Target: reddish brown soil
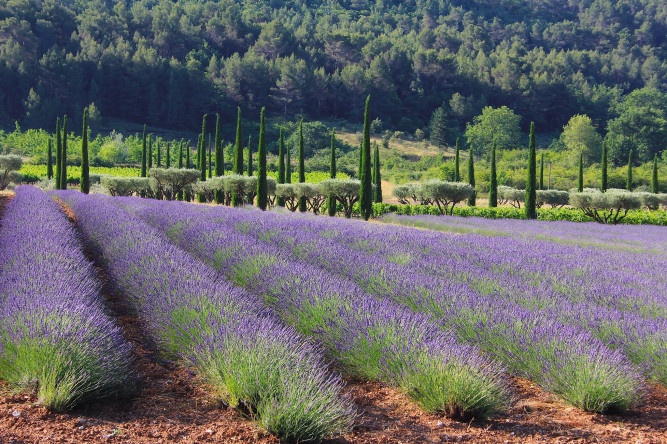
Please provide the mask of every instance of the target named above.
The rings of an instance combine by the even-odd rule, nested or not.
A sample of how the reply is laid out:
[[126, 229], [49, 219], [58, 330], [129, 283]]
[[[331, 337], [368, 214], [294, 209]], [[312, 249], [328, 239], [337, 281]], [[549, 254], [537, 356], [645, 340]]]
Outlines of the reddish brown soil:
[[[105, 288], [110, 309], [133, 347], [140, 387], [135, 397], [131, 399], [95, 403], [68, 413], [52, 413], [38, 405], [34, 396], [13, 394], [6, 385], [0, 384], [0, 443], [76, 443], [93, 442], [170, 443], [218, 442], [227, 443], [274, 443], [279, 441], [256, 428], [238, 412], [221, 407], [207, 392], [206, 386], [187, 369], [161, 359], [143, 330], [140, 320], [129, 311], [122, 297], [118, 297], [110, 288]], [[624, 415], [602, 415], [586, 413], [561, 403], [552, 396], [534, 387], [529, 381], [513, 378], [509, 381], [517, 398], [510, 411], [486, 421], [459, 422], [425, 413], [398, 391], [375, 382], [351, 382], [346, 389], [356, 404], [359, 414], [356, 427], [350, 434], [328, 441], [332, 443], [439, 443], [444, 442], [507, 443], [567, 442], [588, 443], [667, 443], [667, 390], [659, 386], [650, 387], [644, 406]], [[101, 279], [105, 279], [103, 270], [99, 270]]]

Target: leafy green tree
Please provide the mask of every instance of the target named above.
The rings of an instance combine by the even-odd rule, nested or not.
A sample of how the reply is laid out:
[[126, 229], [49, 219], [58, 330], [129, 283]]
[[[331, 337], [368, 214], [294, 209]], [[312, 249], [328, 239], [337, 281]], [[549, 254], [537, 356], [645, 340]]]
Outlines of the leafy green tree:
[[536, 204], [536, 150], [535, 129], [535, 125], [531, 121], [529, 141], [529, 157], [525, 198], [525, 211], [527, 219], [537, 219]]
[[267, 176], [267, 159], [265, 135], [265, 109], [264, 106], [261, 110], [260, 121], [260, 128], [258, 152], [258, 168], [257, 191], [257, 205], [262, 211], [266, 210], [268, 203]]
[[[305, 183], [305, 156], [304, 151], [303, 128], [303, 120], [301, 120], [299, 127], [299, 149], [298, 153], [299, 161], [299, 183]], [[307, 204], [305, 196], [301, 196], [299, 200], [299, 211], [303, 212], [307, 211]]]
[[496, 161], [496, 145], [494, 142], [491, 154], [490, 179], [489, 203], [489, 207], [493, 208], [497, 207], [498, 203], [498, 186], [497, 182]]
[[591, 118], [585, 115], [574, 115], [563, 128], [563, 132], [561, 138], [566, 148], [570, 153], [573, 165], [575, 160], [583, 154], [584, 160], [588, 163], [594, 163], [601, 157], [602, 139], [593, 125]]
[[82, 144], [81, 167], [80, 190], [83, 194], [88, 194], [90, 190], [89, 162], [88, 153], [88, 110], [89, 109], [85, 108], [83, 114]]
[[632, 165], [632, 149], [629, 154], [627, 169], [627, 173], [626, 186], [627, 191], [632, 191], [633, 186]]
[[[337, 171], [336, 170], [336, 159], [335, 136], [335, 130], [332, 130], [331, 134], [330, 151], [330, 178], [335, 180]], [[337, 204], [336, 196], [332, 194], [328, 195], [327, 203], [328, 215], [332, 217], [336, 216]]]
[[446, 145], [446, 136], [447, 128], [446, 113], [444, 107], [438, 107], [433, 111], [430, 121], [430, 141], [438, 147], [442, 147]]
[[487, 107], [482, 110], [482, 115], [474, 117], [472, 125], [469, 123], [466, 128], [465, 134], [468, 144], [475, 154], [483, 154], [491, 146], [495, 144], [497, 148], [502, 150], [516, 147], [521, 137], [520, 124], [521, 117], [517, 115], [510, 109], [505, 106], [498, 108]]
[[[469, 151], [468, 166], [468, 182], [471, 187], [475, 190], [475, 181], [474, 160], [474, 156], [471, 149]], [[474, 191], [468, 199], [468, 205], [472, 207], [476, 206], [476, 191]]]
[[359, 198], [361, 216], [367, 221], [372, 215], [373, 190], [372, 189], [370, 139], [370, 94], [366, 100], [364, 115], [362, 161]]

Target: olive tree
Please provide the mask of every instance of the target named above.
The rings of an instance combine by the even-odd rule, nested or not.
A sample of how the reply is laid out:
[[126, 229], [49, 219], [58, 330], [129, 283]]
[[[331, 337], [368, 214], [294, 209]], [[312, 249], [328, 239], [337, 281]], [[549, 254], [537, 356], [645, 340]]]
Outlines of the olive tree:
[[656, 194], [648, 192], [638, 192], [637, 194], [640, 198], [644, 207], [650, 210], [658, 210], [660, 206], [667, 206], [667, 194], [663, 193]]
[[396, 196], [401, 204], [407, 205], [411, 204], [431, 205], [433, 203], [430, 198], [429, 198], [423, 194], [421, 184], [417, 183], [407, 183], [407, 184], [396, 186], [393, 191], [394, 196]]
[[360, 181], [353, 179], [329, 179], [318, 183], [321, 194], [325, 196], [330, 195], [334, 196], [337, 202], [341, 203], [346, 218], [351, 218], [354, 204], [359, 200], [360, 188]]
[[570, 202], [573, 207], [581, 209], [584, 213], [599, 223], [608, 224], [616, 224], [626, 217], [629, 210], [641, 208], [642, 202], [638, 193], [632, 193], [625, 190], [615, 189], [609, 189], [604, 193], [598, 190], [588, 188], [581, 192], [570, 192]]
[[22, 165], [22, 158], [17, 155], [0, 155], [0, 190], [5, 190], [11, 183], [16, 184], [22, 182], [22, 176], [19, 172]]
[[298, 208], [300, 195], [297, 192], [295, 186], [296, 184], [287, 183], [285, 184], [277, 184], [275, 194], [279, 198], [284, 202], [284, 206], [290, 211], [294, 212]]
[[305, 197], [307, 209], [311, 211], [315, 214], [319, 214], [322, 207], [328, 196], [322, 193], [321, 193], [319, 184], [305, 183], [296, 183], [294, 185], [295, 191], [299, 198]]
[[520, 190], [512, 187], [506, 186], [498, 186], [498, 197], [499, 203], [504, 204], [509, 204], [515, 208], [521, 208], [521, 204], [525, 202], [525, 190]]
[[566, 191], [558, 190], [536, 190], [536, 206], [540, 209], [543, 205], [547, 204], [551, 206], [551, 208], [561, 208], [569, 203], [570, 194]]
[[475, 191], [473, 187], [467, 183], [457, 182], [448, 182], [437, 179], [432, 179], [422, 183], [422, 190], [423, 194], [432, 200], [437, 206], [441, 214], [452, 214], [456, 204], [467, 199], [472, 196]]
[[109, 193], [113, 196], [130, 196], [134, 194], [139, 194], [150, 189], [149, 180], [147, 177], [127, 177], [103, 176], [101, 179], [101, 185], [108, 190]]
[[151, 168], [148, 173], [150, 179], [149, 183], [155, 194], [164, 196], [169, 200], [174, 200], [180, 191], [182, 191], [188, 185], [196, 184], [200, 174], [199, 170], [193, 169], [165, 168]]

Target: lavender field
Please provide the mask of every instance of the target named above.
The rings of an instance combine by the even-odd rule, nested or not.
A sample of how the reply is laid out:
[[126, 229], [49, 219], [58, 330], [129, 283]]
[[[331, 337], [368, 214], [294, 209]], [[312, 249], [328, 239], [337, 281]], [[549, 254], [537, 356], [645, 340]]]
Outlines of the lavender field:
[[[355, 381], [371, 381], [401, 391], [415, 407], [429, 414], [466, 421], [507, 417], [519, 400], [515, 380], [524, 380], [575, 409], [604, 415], [638, 411], [667, 383], [667, 227], [603, 227], [591, 224], [424, 216], [387, 216], [375, 223], [317, 216], [131, 198], [115, 198], [60, 190], [49, 195], [30, 187], [19, 187], [0, 221], [0, 379], [23, 391], [38, 387], [40, 403], [60, 411], [97, 399], [127, 396], [142, 379], [133, 369], [131, 349], [106, 307], [93, 264], [103, 270], [116, 293], [126, 301], [160, 356], [191, 370], [216, 400], [239, 411], [261, 429], [286, 440], [306, 441], [345, 435], [364, 421], [360, 407], [344, 388]], [[71, 211], [75, 229], [58, 205]]]

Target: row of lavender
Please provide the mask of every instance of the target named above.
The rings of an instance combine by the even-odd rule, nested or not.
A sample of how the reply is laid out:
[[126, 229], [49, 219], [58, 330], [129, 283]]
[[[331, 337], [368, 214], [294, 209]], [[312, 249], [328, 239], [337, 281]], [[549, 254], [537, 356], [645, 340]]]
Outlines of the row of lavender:
[[53, 410], [64, 410], [86, 401], [118, 395], [132, 389], [133, 383], [130, 349], [110, 317], [105, 314], [99, 283], [93, 266], [86, 259], [70, 222], [53, 200], [41, 191], [33, 187], [21, 186], [16, 189], [16, 195], [8, 205], [0, 226], [0, 332], [0, 378], [20, 390], [35, 390], [40, 402]]
[[355, 278], [368, 288], [431, 313], [438, 317], [461, 311], [461, 306], [479, 311], [479, 307], [504, 305], [508, 322], [516, 315], [549, 319], [585, 332], [613, 349], [620, 350], [653, 381], [667, 385], [667, 277], [664, 272], [667, 262], [662, 254], [601, 251], [597, 248], [567, 246], [550, 242], [538, 242], [533, 239], [507, 239], [473, 235], [460, 236], [394, 227], [363, 224], [353, 222], [335, 223], [327, 219], [305, 218], [297, 221], [279, 216], [266, 216], [266, 224], [249, 223], [254, 219], [246, 214], [245, 220], [234, 222], [258, 236], [271, 236], [272, 240], [302, 258]]
[[119, 292], [125, 296], [144, 322], [149, 333], [164, 353], [181, 359], [195, 367], [215, 390], [222, 401], [245, 412], [263, 428], [285, 439], [299, 441], [318, 440], [325, 436], [343, 432], [349, 428], [355, 414], [349, 399], [341, 395], [342, 383], [339, 377], [331, 373], [324, 364], [318, 348], [302, 338], [294, 329], [285, 326], [253, 296], [221, 279], [214, 270], [169, 242], [166, 237], [116, 205], [112, 198], [100, 196], [87, 196], [74, 192], [58, 192], [57, 196], [64, 200], [75, 212], [84, 236], [98, 251], [102, 263]]
[[[633, 317], [627, 312], [584, 301], [575, 302], [556, 293], [543, 297], [539, 282], [530, 298], [521, 298], [527, 290], [515, 297], [492, 286], [484, 291], [475, 272], [483, 272], [490, 286], [498, 277], [466, 256], [468, 245], [457, 245], [458, 239], [439, 239], [441, 251], [432, 244], [418, 239], [422, 232], [378, 226], [323, 218], [298, 217], [227, 209], [197, 209], [183, 205], [133, 204], [142, 216], [156, 225], [172, 229], [173, 238], [235, 274], [253, 264], [253, 279], [248, 285], [257, 286], [257, 280], [275, 279], [277, 285], [290, 285], [285, 281], [296, 280], [295, 289], [323, 269], [333, 273], [326, 278], [338, 281], [342, 276], [360, 285], [376, 298], [397, 303], [426, 314], [436, 326], [445, 331], [453, 330], [458, 338], [479, 347], [518, 373], [530, 378], [579, 407], [595, 411], [622, 410], [639, 401], [643, 391], [643, 379], [638, 373], [636, 363], [650, 377], [664, 383], [665, 355], [665, 331], [663, 318]], [[276, 279], [271, 265], [277, 256], [293, 267], [296, 276], [281, 274]], [[504, 249], [503, 254], [521, 258], [521, 249], [514, 247]], [[632, 321], [645, 321], [634, 329]], [[447, 271], [442, 276], [437, 272], [440, 266]], [[471, 266], [475, 273], [460, 272]], [[515, 282], [521, 288], [522, 278]]]
[[349, 376], [381, 381], [401, 388], [429, 412], [440, 412], [457, 417], [484, 417], [507, 407], [508, 399], [501, 367], [484, 358], [473, 346], [458, 343], [452, 333], [441, 328], [426, 315], [414, 312], [389, 300], [375, 298], [350, 280], [294, 259], [274, 246], [234, 231], [233, 226], [222, 227], [206, 208], [179, 203], [162, 203], [126, 197], [122, 203], [154, 226], [166, 231], [177, 244], [204, 258], [238, 284], [246, 287], [259, 296], [287, 322], [325, 347], [328, 353]]

